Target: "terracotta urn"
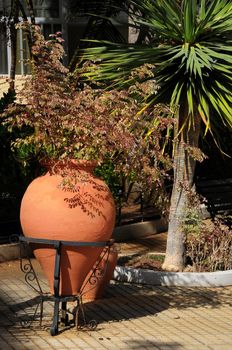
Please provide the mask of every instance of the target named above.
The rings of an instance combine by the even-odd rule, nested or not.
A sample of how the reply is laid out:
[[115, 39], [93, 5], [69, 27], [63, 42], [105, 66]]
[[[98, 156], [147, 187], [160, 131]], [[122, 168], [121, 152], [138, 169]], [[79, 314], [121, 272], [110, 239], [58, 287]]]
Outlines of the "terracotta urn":
[[[93, 171], [97, 163], [85, 161], [79, 161], [71, 160], [66, 163], [62, 162], [54, 164], [46, 164], [53, 167], [52, 172], [49, 168], [46, 174], [35, 179], [28, 187], [22, 199], [20, 214], [20, 219], [23, 232], [26, 237], [40, 238], [44, 239], [74, 241], [89, 242], [108, 241], [111, 237], [115, 222], [115, 206], [113, 198], [107, 185], [100, 179], [94, 176]], [[104, 248], [88, 247], [75, 247], [63, 246], [61, 253], [61, 272], [60, 295], [77, 295], [80, 291], [83, 282]], [[53, 286], [55, 251], [53, 248], [47, 246], [35, 245], [33, 249], [35, 256], [39, 262], [49, 282], [51, 293], [54, 293]]]

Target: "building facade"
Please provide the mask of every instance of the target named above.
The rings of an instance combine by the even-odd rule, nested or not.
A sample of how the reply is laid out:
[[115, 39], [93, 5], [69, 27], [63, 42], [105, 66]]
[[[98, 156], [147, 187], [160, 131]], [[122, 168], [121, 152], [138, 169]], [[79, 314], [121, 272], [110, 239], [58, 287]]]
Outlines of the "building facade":
[[[35, 17], [35, 22], [40, 25], [45, 38], [48, 38], [49, 34], [57, 32], [61, 32], [64, 40], [64, 46], [66, 54], [64, 61], [65, 65], [69, 63], [81, 39], [85, 35], [86, 29], [90, 17], [84, 15], [85, 8], [83, 6], [84, 1], [72, 0], [33, 0], [33, 5]], [[7, 34], [7, 29], [2, 24], [0, 32], [0, 75], [8, 75], [10, 70], [11, 60], [11, 50], [9, 37]], [[25, 62], [29, 58], [27, 45], [24, 34], [20, 28], [17, 32], [17, 55], [16, 74], [23, 75], [29, 74], [29, 67]], [[128, 34], [127, 15], [120, 13], [120, 22], [116, 21], [114, 25], [125, 40], [128, 40]], [[0, 16], [1, 22], [9, 16], [11, 7], [11, 0], [0, 0]], [[30, 19], [29, 13], [27, 9], [26, 1], [21, 0], [21, 2], [29, 19]], [[80, 3], [80, 7], [78, 7], [78, 3]]]

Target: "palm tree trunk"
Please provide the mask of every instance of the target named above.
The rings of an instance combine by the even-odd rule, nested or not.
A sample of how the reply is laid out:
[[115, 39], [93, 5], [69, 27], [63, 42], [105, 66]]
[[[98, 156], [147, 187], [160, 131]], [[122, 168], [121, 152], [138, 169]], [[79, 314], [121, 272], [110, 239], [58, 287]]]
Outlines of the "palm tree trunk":
[[[187, 150], [185, 145], [189, 145], [191, 147], [198, 147], [198, 144], [200, 132], [200, 116], [196, 112], [195, 125], [189, 129], [185, 127], [182, 133], [177, 138], [174, 156], [174, 180], [171, 198], [167, 244], [165, 260], [162, 268], [169, 271], [182, 271], [184, 267], [185, 254], [184, 245], [184, 235], [182, 225], [185, 214], [185, 210], [188, 197], [187, 192], [193, 185], [193, 181], [196, 163], [196, 160], [192, 158]], [[183, 114], [183, 120], [186, 118]]]

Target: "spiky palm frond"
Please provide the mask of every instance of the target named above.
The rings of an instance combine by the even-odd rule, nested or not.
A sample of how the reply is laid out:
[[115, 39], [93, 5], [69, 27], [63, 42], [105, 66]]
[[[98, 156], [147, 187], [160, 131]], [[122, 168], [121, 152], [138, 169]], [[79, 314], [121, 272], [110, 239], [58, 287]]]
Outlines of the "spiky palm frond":
[[144, 25], [153, 33], [154, 43], [140, 46], [129, 44], [115, 44], [108, 42], [95, 42], [96, 47], [87, 49], [85, 53], [85, 59], [101, 59], [97, 70], [90, 71], [87, 75], [93, 79], [104, 81], [110, 81], [114, 84], [121, 86], [129, 83], [128, 78], [132, 69], [146, 63], [155, 64], [154, 72], [156, 81], [161, 86], [158, 95], [150, 96], [149, 104], [161, 101], [169, 102], [174, 107], [184, 105], [188, 105], [188, 123], [194, 123], [194, 114], [197, 109], [207, 129], [212, 129], [212, 110], [232, 129], [232, 99], [231, 95], [232, 79], [231, 72], [232, 54], [232, 4], [230, 0], [182, 0], [178, 2], [171, 0], [149, 0], [143, 1], [135, 0], [130, 2], [137, 10], [137, 14], [134, 18], [135, 26]]

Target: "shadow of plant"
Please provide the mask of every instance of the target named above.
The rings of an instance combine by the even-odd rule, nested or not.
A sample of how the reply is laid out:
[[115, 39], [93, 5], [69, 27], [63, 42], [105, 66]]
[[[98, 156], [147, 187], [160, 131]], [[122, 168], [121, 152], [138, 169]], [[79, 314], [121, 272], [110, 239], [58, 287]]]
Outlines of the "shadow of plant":
[[104, 203], [107, 202], [112, 202], [112, 206], [114, 205], [113, 204], [111, 196], [109, 195], [109, 191], [104, 186], [100, 186], [98, 183], [94, 184], [91, 182], [92, 187], [95, 191], [95, 193], [91, 193], [87, 191], [81, 191], [81, 189], [76, 186], [76, 190], [74, 190], [78, 193], [74, 194], [71, 198], [64, 198], [64, 200], [68, 205], [70, 209], [77, 208], [75, 207], [80, 206], [83, 212], [89, 215], [93, 218], [97, 215], [98, 216], [102, 216], [106, 221], [106, 218], [102, 209], [104, 208]]

